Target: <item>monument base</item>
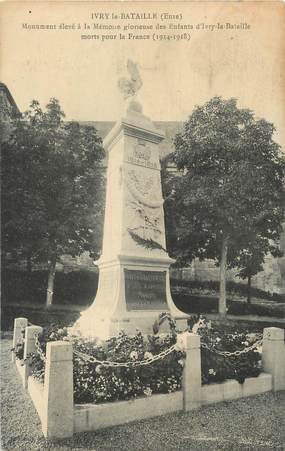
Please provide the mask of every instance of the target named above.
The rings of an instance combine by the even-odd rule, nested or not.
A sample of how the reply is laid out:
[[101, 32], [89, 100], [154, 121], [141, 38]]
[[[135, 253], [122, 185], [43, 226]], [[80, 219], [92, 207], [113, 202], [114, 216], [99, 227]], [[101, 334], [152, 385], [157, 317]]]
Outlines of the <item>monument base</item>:
[[[139, 329], [144, 335], [153, 334], [153, 326], [161, 311], [142, 314], [138, 315], [138, 314], [128, 317], [114, 319], [116, 318], [94, 318], [94, 313], [89, 309], [83, 313], [79, 321], [72, 329], [72, 333], [79, 333], [83, 336], [100, 338], [101, 339], [106, 339], [113, 336], [117, 336], [122, 331], [126, 332], [129, 335], [135, 335]], [[178, 319], [173, 316], [177, 321], [177, 327], [181, 330], [185, 330], [187, 325], [187, 315], [181, 315]], [[169, 333], [170, 330], [167, 321], [160, 328], [160, 333]]]
[[168, 256], [158, 259], [130, 258], [126, 256], [121, 256], [118, 260], [107, 262], [98, 262], [99, 270], [99, 283], [96, 297], [92, 305], [82, 313], [79, 319], [72, 328], [72, 332], [78, 332], [82, 335], [105, 338], [116, 335], [122, 330], [129, 334], [135, 334], [138, 329], [145, 335], [153, 332], [152, 326], [161, 312], [168, 312], [175, 318], [185, 319], [187, 316], [177, 309], [171, 297], [169, 278], [169, 265], [172, 261]]

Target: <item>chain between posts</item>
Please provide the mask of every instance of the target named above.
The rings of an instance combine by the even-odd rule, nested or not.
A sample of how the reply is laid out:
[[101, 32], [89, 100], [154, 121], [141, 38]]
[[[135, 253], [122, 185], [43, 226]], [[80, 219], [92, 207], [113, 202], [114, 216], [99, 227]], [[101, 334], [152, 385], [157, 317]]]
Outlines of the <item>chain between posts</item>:
[[[144, 360], [135, 360], [127, 362], [116, 362], [105, 360], [99, 360], [95, 357], [76, 350], [73, 350], [74, 355], [87, 362], [92, 364], [96, 364], [107, 367], [112, 367], [116, 368], [121, 367], [133, 368], [135, 367], [149, 365], [164, 358], [168, 355], [177, 350], [176, 343], [169, 348], [156, 355]], [[261, 346], [262, 346], [262, 338], [260, 338], [250, 346], [242, 350], [237, 350], [233, 352], [225, 351], [221, 351], [202, 342], [201, 343], [201, 347], [217, 354], [225, 357], [238, 356], [245, 354]], [[35, 334], [35, 346], [40, 358], [44, 361], [46, 360], [46, 356], [42, 350], [39, 340], [39, 334]]]
[[[176, 350], [175, 344], [171, 346], [171, 347], [152, 357], [144, 360], [138, 361], [135, 360], [130, 362], [114, 362], [106, 360], [105, 361], [101, 361], [92, 356], [86, 354], [81, 352], [74, 349], [73, 352], [74, 354], [83, 360], [94, 364], [96, 363], [103, 366], [110, 367], [132, 367], [148, 365], [154, 362], [162, 359], [169, 355]], [[44, 362], [47, 358], [41, 348], [39, 340], [39, 334], [35, 334], [35, 347], [40, 357]]]
[[126, 362], [114, 362], [106, 360], [105, 361], [101, 361], [92, 356], [88, 355], [76, 350], [73, 351], [75, 355], [82, 359], [91, 363], [96, 363], [102, 366], [111, 367], [124, 367], [131, 368], [139, 366], [143, 366], [151, 364], [156, 361], [161, 360], [176, 350], [175, 344], [170, 347], [166, 350], [165, 350], [158, 354], [147, 359], [141, 360], [137, 360]]
[[46, 357], [43, 351], [42, 350], [39, 340], [39, 335], [37, 332], [35, 335], [35, 346], [38, 353], [42, 361], [46, 361]]
[[250, 346], [242, 350], [237, 350], [233, 352], [225, 351], [221, 351], [209, 346], [204, 343], [201, 343], [201, 347], [217, 354], [225, 357], [238, 356], [245, 354], [251, 351], [252, 351], [260, 346], [262, 346], [262, 339], [260, 339], [254, 343]]

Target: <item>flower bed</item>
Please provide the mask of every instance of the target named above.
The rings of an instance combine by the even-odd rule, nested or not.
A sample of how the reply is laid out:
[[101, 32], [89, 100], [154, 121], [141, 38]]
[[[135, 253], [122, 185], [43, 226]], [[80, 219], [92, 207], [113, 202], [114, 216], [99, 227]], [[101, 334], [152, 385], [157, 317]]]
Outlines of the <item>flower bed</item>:
[[247, 377], [257, 377], [260, 373], [262, 369], [261, 360], [261, 349], [257, 348], [249, 349], [257, 340], [259, 336], [253, 333], [249, 334], [245, 332], [236, 331], [233, 333], [226, 333], [220, 329], [211, 328], [210, 323], [206, 323], [197, 330], [201, 338], [201, 355], [202, 377], [202, 384], [221, 382], [231, 379], [236, 380], [242, 384]]
[[[123, 330], [118, 336], [102, 342], [81, 337], [68, 335], [68, 330], [54, 327], [44, 330], [38, 341], [38, 345], [45, 354], [47, 341], [67, 340], [72, 342], [74, 351], [73, 366], [74, 392], [74, 403], [101, 403], [109, 401], [133, 399], [137, 397], [174, 392], [181, 389], [184, 351], [177, 344], [174, 350], [163, 358], [146, 365], [137, 365], [137, 363], [148, 360], [168, 349], [175, 344], [177, 331], [172, 327], [169, 334], [155, 334], [144, 337], [139, 330], [135, 336], [128, 336]], [[193, 328], [201, 337], [202, 384], [220, 382], [230, 379], [234, 379], [242, 383], [246, 377], [257, 377], [261, 371], [261, 354], [254, 349], [248, 351], [248, 347], [256, 340], [256, 336], [238, 332], [231, 334], [212, 328], [210, 322], [200, 321]], [[32, 375], [42, 383], [44, 376], [45, 362], [36, 351], [31, 356]], [[115, 367], [100, 364], [101, 361], [126, 363], [126, 366]], [[92, 361], [83, 360], [76, 352], [90, 356]], [[220, 355], [224, 352], [232, 353], [237, 351], [236, 355], [228, 356]], [[240, 354], [239, 350], [247, 350]]]
[[[148, 396], [154, 393], [169, 393], [180, 389], [183, 365], [183, 351], [174, 351], [163, 359], [150, 365], [131, 367], [133, 366], [116, 368], [104, 366], [96, 363], [85, 362], [75, 354], [73, 361], [74, 389], [74, 402], [79, 403], [94, 403], [135, 398], [143, 395]], [[147, 360], [165, 350], [175, 343], [175, 337], [170, 334], [164, 337], [160, 336], [153, 336], [143, 337], [139, 330], [135, 336], [128, 336], [122, 331], [119, 335], [103, 342], [67, 335], [67, 329], [54, 329], [45, 330], [39, 338], [40, 345], [44, 353], [47, 341], [68, 340], [72, 341], [74, 350], [87, 354], [101, 361], [106, 360], [114, 362], [127, 362]], [[44, 360], [40, 358], [39, 353], [32, 353], [31, 362], [33, 376], [43, 382], [45, 364]]]
[[[15, 318], [13, 342], [14, 347], [21, 336], [21, 329], [25, 326], [25, 336], [24, 357], [28, 356], [24, 361], [24, 365], [20, 367], [20, 360], [15, 361], [22, 378], [24, 387], [28, 390], [40, 417], [44, 436], [48, 439], [71, 437], [74, 432], [92, 431], [115, 425], [183, 410], [187, 412], [203, 405], [254, 395], [272, 390], [284, 390], [285, 358], [284, 333], [282, 329], [273, 327], [264, 329], [262, 338], [254, 334], [244, 335], [232, 332], [232, 340], [226, 340], [226, 333], [212, 329], [211, 324], [200, 319], [190, 318], [188, 326], [191, 333], [177, 333], [173, 319], [168, 318], [171, 331], [168, 335], [158, 335], [160, 325], [167, 315], [162, 313], [154, 325], [155, 341], [171, 340], [176, 342], [155, 355], [146, 350], [130, 350], [129, 345], [133, 348], [135, 342], [152, 343], [153, 338], [142, 338], [139, 332], [132, 338], [123, 333], [118, 337], [102, 343], [68, 335], [66, 329], [43, 330], [40, 326], [29, 325], [26, 318]], [[181, 366], [184, 360], [182, 375], [181, 389], [173, 392], [159, 393], [149, 396], [152, 392], [146, 388], [140, 396], [122, 392], [119, 384], [115, 384], [115, 396], [111, 399], [103, 399], [112, 402], [74, 402], [74, 377], [78, 374], [74, 370], [74, 361], [80, 360], [80, 367], [86, 365], [86, 360], [91, 366], [91, 371], [95, 371], [96, 377], [102, 376], [102, 369], [114, 372], [116, 381], [120, 382], [117, 375], [122, 369], [138, 371], [139, 367], [150, 368], [155, 364], [159, 365], [171, 355], [179, 359], [176, 363]], [[238, 360], [255, 351], [255, 357], [248, 359], [246, 371], [249, 376], [251, 371], [261, 370], [258, 359], [262, 342], [262, 359], [264, 370], [258, 377], [248, 377], [243, 381], [240, 375], [234, 374], [240, 380], [229, 380], [213, 382], [223, 375], [217, 375], [217, 367], [203, 369], [203, 374], [201, 378], [201, 351], [215, 354], [221, 358]], [[92, 389], [92, 381], [87, 373], [81, 394]], [[43, 383], [39, 383], [30, 374], [29, 356], [32, 358], [34, 373]], [[107, 360], [99, 360], [98, 349], [106, 353]], [[224, 372], [223, 377], [227, 378], [231, 374], [234, 364], [233, 362], [228, 373]], [[236, 349], [237, 343], [246, 338], [241, 349]], [[78, 351], [80, 345], [84, 351], [89, 347], [89, 353]], [[223, 343], [233, 350], [227, 351], [223, 349]], [[209, 381], [215, 383], [202, 383], [203, 376]], [[186, 359], [180, 359], [183, 351]], [[120, 338], [119, 349], [115, 349]], [[109, 372], [106, 379], [110, 381]], [[37, 335], [42, 334], [39, 341]], [[128, 351], [126, 356], [124, 345]]]

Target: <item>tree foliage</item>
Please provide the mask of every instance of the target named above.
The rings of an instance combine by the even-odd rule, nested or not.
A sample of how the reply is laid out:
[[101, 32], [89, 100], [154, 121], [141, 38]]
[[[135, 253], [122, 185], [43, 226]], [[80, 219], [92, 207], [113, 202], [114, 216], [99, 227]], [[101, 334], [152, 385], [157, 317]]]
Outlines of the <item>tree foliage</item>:
[[270, 254], [274, 257], [280, 257], [284, 254], [280, 249], [277, 242], [274, 242], [257, 234], [252, 233], [245, 237], [244, 243], [238, 242], [238, 246], [233, 246], [229, 249], [228, 266], [230, 268], [235, 268], [238, 270], [236, 275], [243, 279], [247, 279], [248, 283], [247, 300], [250, 304], [251, 296], [251, 283], [252, 277], [262, 270], [266, 255]]
[[55, 268], [55, 263], [62, 254], [79, 255], [86, 250], [98, 254], [101, 244], [100, 236], [103, 207], [103, 189], [104, 183], [102, 169], [104, 154], [101, 140], [93, 127], [80, 126], [77, 122], [63, 122], [64, 114], [57, 100], [51, 99], [44, 112], [37, 101], [32, 102], [29, 110], [13, 123], [13, 133], [3, 145], [2, 156], [2, 184], [3, 190], [2, 211], [3, 219], [2, 231], [4, 252], [15, 252], [23, 257], [29, 257], [46, 262]]
[[202, 260], [206, 258], [214, 259], [220, 266], [221, 276], [220, 311], [225, 314], [225, 270], [230, 257], [237, 259], [253, 243], [267, 243], [263, 249], [270, 251], [269, 241], [277, 242], [282, 230], [284, 191], [284, 159], [279, 146], [273, 139], [274, 126], [263, 119], [255, 119], [253, 112], [247, 109], [238, 109], [236, 99], [224, 100], [219, 97], [215, 97], [204, 105], [195, 107], [193, 113], [184, 124], [183, 130], [175, 136], [175, 149], [172, 158], [181, 174], [175, 177], [169, 177], [166, 181], [166, 195], [173, 187], [175, 191], [172, 202], [168, 202], [166, 206], [175, 218], [175, 233], [168, 244], [181, 263], [191, 262], [193, 258], [198, 257]]

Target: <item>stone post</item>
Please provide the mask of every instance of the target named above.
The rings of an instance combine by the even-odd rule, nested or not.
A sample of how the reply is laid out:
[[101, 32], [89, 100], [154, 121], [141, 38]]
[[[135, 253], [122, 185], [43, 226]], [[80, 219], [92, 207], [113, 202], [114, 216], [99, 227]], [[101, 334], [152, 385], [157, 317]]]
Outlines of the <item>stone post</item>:
[[[25, 330], [25, 334], [24, 355], [24, 360], [26, 360], [28, 357], [30, 353], [34, 352], [36, 348], [35, 343], [35, 339], [36, 339], [35, 335], [41, 333], [42, 331], [42, 327], [38, 326], [27, 326]], [[30, 371], [29, 360], [25, 361], [24, 369], [24, 375], [23, 384], [24, 388], [27, 388], [28, 382], [28, 378], [30, 374]]]
[[[15, 318], [14, 321], [13, 343], [13, 348], [15, 348], [18, 342], [22, 335], [22, 329], [24, 329], [27, 327], [28, 323], [28, 322], [27, 318]], [[12, 362], [15, 362], [15, 354], [16, 353], [12, 352]]]
[[191, 410], [200, 407], [201, 403], [201, 364], [200, 341], [200, 336], [193, 333], [185, 333], [183, 339], [184, 337], [184, 343], [186, 354], [185, 365], [184, 365], [182, 385], [183, 391], [183, 405], [184, 411]]
[[42, 430], [45, 437], [49, 439], [71, 437], [73, 434], [73, 358], [72, 344], [63, 341], [47, 342], [46, 361], [44, 388], [44, 412], [42, 420]]
[[284, 330], [279, 328], [274, 327], [264, 328], [263, 335], [262, 358], [263, 367], [264, 371], [270, 373], [272, 376], [273, 387], [273, 391], [277, 391], [285, 389], [285, 355], [284, 334]]

